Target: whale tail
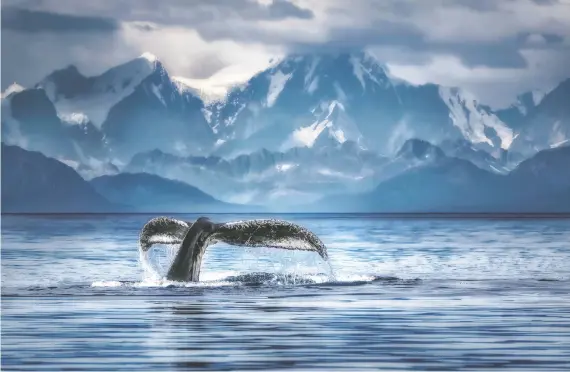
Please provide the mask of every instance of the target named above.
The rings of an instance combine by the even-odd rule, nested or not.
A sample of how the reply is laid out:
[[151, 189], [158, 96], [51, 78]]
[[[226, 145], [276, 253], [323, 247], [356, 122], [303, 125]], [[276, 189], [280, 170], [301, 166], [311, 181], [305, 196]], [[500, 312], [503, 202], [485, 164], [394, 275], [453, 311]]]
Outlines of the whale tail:
[[178, 245], [181, 244], [192, 224], [185, 221], [175, 219], [166, 217], [159, 217], [152, 219], [145, 224], [140, 234], [139, 241], [140, 247], [143, 252], [148, 251], [153, 245], [158, 244]]
[[[323, 242], [312, 232], [301, 226], [287, 221], [271, 219], [259, 219], [213, 224], [209, 232], [211, 244], [220, 241], [233, 246], [256, 247], [264, 247], [294, 250], [312, 251], [318, 253], [324, 260], [328, 259], [327, 249]], [[193, 224], [185, 221], [164, 217], [151, 219], [144, 227], [140, 235], [140, 246], [143, 251], [147, 251], [155, 244], [161, 244], [180, 245]]]
[[214, 230], [211, 237], [215, 241], [221, 241], [227, 244], [236, 246], [277, 248], [281, 249], [311, 251], [318, 253], [324, 260], [328, 260], [328, 255], [326, 247], [322, 241], [313, 233], [307, 229], [299, 225], [287, 221], [271, 219], [262, 219], [258, 220], [249, 220], [234, 222], [215, 224]]
[[208, 245], [221, 241], [230, 245], [252, 247], [265, 247], [295, 250], [313, 251], [319, 254], [324, 260], [328, 260], [327, 248], [316, 235], [303, 227], [286, 221], [276, 220], [251, 220], [216, 224], [204, 217], [200, 218], [194, 223], [163, 217], [150, 220], [143, 228], [140, 235], [140, 248], [144, 266], [147, 261], [147, 253], [154, 244], [180, 245], [171, 263], [166, 276], [169, 280], [192, 281], [198, 281], [200, 272], [203, 255]]

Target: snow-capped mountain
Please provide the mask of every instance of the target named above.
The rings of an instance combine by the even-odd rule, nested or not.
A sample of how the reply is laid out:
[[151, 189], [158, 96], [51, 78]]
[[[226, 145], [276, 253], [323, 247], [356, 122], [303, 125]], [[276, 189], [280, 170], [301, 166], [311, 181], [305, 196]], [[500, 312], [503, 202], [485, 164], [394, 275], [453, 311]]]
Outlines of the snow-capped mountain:
[[255, 150], [262, 146], [270, 150], [282, 151], [295, 146], [314, 147], [324, 138], [326, 143], [351, 140], [366, 148], [388, 155], [395, 153], [408, 138], [420, 138], [435, 143], [448, 139], [464, 138], [483, 148], [508, 148], [513, 138], [512, 130], [485, 107], [478, 104], [474, 97], [460, 90], [432, 85], [413, 86], [390, 76], [388, 72], [374, 57], [367, 53], [346, 53], [333, 55], [305, 55], [288, 57], [255, 76], [244, 85], [231, 89], [225, 101], [209, 104], [210, 122], [223, 144], [218, 149], [218, 154], [225, 155]]
[[512, 129], [516, 130], [520, 129], [525, 117], [540, 103], [546, 94], [545, 92], [538, 90], [533, 90], [535, 91], [526, 92], [518, 96], [515, 102], [505, 109], [496, 110], [496, 115]]
[[417, 139], [411, 139], [406, 141], [393, 157], [383, 157], [372, 151], [360, 148], [357, 143], [350, 141], [319, 148], [296, 147], [283, 152], [272, 152], [264, 149], [250, 154], [243, 154], [231, 159], [226, 159], [214, 156], [206, 157], [181, 157], [156, 151], [136, 155], [124, 170], [130, 172], [141, 172], [160, 175], [165, 178], [176, 179], [196, 186], [227, 202], [256, 203], [278, 207], [311, 203], [324, 195], [344, 193], [354, 194], [370, 191], [380, 183], [410, 170], [440, 163], [448, 158], [440, 148], [425, 141]]
[[[568, 213], [570, 209], [570, 174], [567, 170], [570, 159], [570, 146], [542, 151], [521, 163], [516, 169], [505, 175], [485, 171], [466, 160], [443, 156], [438, 161], [430, 162], [406, 171], [381, 183], [371, 191], [356, 195], [339, 195], [329, 196], [312, 205], [306, 207], [304, 211], [355, 212], [402, 212], [503, 213], [528, 213], [545, 212]], [[421, 148], [427, 149], [430, 147], [422, 144]]]
[[438, 147], [433, 145], [426, 141], [415, 139], [411, 139], [406, 141], [397, 154], [398, 157], [409, 160], [426, 161], [438, 161], [445, 156], [444, 152]]
[[558, 147], [570, 142], [570, 79], [566, 79], [553, 90], [544, 96], [540, 102], [526, 114], [512, 146], [512, 150], [522, 153], [526, 158], [541, 150]]
[[16, 90], [2, 98], [2, 138], [5, 143], [41, 152], [57, 157], [68, 158], [74, 158], [76, 154], [73, 144], [53, 105], [43, 90], [39, 89]]
[[184, 155], [205, 153], [209, 151], [215, 140], [212, 130], [206, 121], [203, 113], [204, 105], [200, 98], [183, 84], [172, 80], [161, 62], [148, 52], [141, 56], [122, 65], [113, 68], [98, 76], [92, 77], [85, 77], [73, 66], [54, 72], [36, 86], [43, 89], [54, 104], [61, 119], [71, 125], [93, 124], [93, 131], [98, 130], [111, 159], [128, 162], [135, 153], [159, 149]]
[[91, 178], [103, 174], [109, 174], [118, 173], [118, 169], [108, 158], [108, 150], [102, 133], [88, 120], [77, 120], [71, 123], [60, 118], [53, 104], [49, 99], [44, 90], [40, 88], [32, 89], [16, 89], [2, 96], [2, 142], [11, 145], [15, 145], [27, 150], [40, 151], [45, 155], [66, 163], [87, 178]]
[[[451, 122], [460, 129], [464, 139], [472, 143], [476, 148], [483, 149], [491, 153], [496, 153], [509, 148], [513, 140], [514, 136], [513, 130], [506, 124], [499, 119], [487, 106], [479, 104], [475, 96], [466, 91], [455, 88], [438, 87], [441, 99], [445, 102], [448, 109]], [[440, 143], [443, 141], [438, 141], [434, 143]]]
[[316, 149], [301, 147], [292, 148], [284, 152], [273, 152], [263, 149], [250, 154], [243, 154], [231, 159], [226, 159], [214, 156], [204, 157], [181, 157], [155, 150], [151, 152], [136, 155], [124, 169], [129, 172], [142, 172], [159, 175], [165, 178], [180, 180], [196, 186], [223, 201], [238, 203], [258, 203], [265, 204], [294, 203], [299, 204], [316, 200], [320, 195], [336, 192], [355, 192], [373, 187], [377, 182], [377, 176], [390, 160], [370, 151], [361, 149], [353, 141], [346, 141], [342, 144]]
[[111, 108], [129, 95], [150, 75], [154, 72], [159, 62], [151, 53], [145, 53], [139, 57], [111, 69], [98, 76], [92, 77], [87, 77], [81, 74], [75, 65], [70, 65], [63, 69], [55, 71], [37, 84], [36, 88], [44, 89], [60, 115], [65, 118], [69, 118], [81, 116], [86, 117], [100, 129], [105, 121]]
[[447, 156], [453, 157], [469, 161], [480, 168], [492, 172], [502, 174], [507, 173], [515, 167], [522, 159], [520, 154], [509, 152], [508, 150], [500, 149], [491, 153], [475, 148], [472, 143], [463, 139], [458, 140], [441, 142], [440, 146]]
[[266, 204], [310, 202], [326, 194], [366, 192], [389, 179], [450, 157], [468, 161], [481, 169], [497, 174], [506, 174], [523, 160], [540, 150], [565, 144], [570, 137], [569, 111], [570, 79], [546, 95], [535, 92], [524, 94], [509, 109], [494, 111], [466, 91], [430, 84], [415, 86], [391, 76], [388, 70], [369, 53], [350, 53], [290, 56], [278, 61], [243, 84], [231, 88], [225, 97], [207, 96], [189, 79], [171, 77], [162, 63], [148, 52], [141, 56], [93, 77], [83, 76], [74, 65], [55, 71], [30, 90], [14, 85], [2, 94], [2, 142], [42, 152], [71, 166], [86, 179], [124, 172], [144, 172], [187, 182], [226, 202]]
[[1, 95], [1, 127], [2, 141], [10, 145], [16, 145], [24, 148], [27, 147], [28, 139], [22, 132], [20, 128], [20, 125], [17, 120], [13, 117], [12, 110], [12, 100], [15, 95], [25, 90], [25, 88], [16, 83], [12, 83]]
[[294, 55], [276, 62], [268, 69], [254, 76], [246, 83], [232, 88], [224, 99], [204, 101], [197, 90], [191, 87], [191, 80], [172, 78], [158, 59], [148, 53], [95, 77], [85, 77], [73, 66], [56, 71], [37, 84], [36, 88], [43, 89], [56, 108], [60, 120], [70, 126], [84, 126], [93, 138], [100, 137], [101, 147], [108, 151], [106, 159], [126, 163], [137, 153], [156, 149], [182, 156], [214, 154], [225, 158], [266, 149], [282, 152], [295, 147], [313, 148], [339, 145], [346, 141], [353, 141], [360, 147], [388, 156], [394, 154], [409, 138], [418, 138], [437, 144], [447, 140], [465, 139], [476, 147], [490, 152], [508, 148], [513, 140], [513, 131], [488, 108], [480, 104], [469, 93], [453, 88], [446, 88], [431, 84], [413, 86], [391, 76], [386, 68], [371, 55], [365, 52], [315, 55]]

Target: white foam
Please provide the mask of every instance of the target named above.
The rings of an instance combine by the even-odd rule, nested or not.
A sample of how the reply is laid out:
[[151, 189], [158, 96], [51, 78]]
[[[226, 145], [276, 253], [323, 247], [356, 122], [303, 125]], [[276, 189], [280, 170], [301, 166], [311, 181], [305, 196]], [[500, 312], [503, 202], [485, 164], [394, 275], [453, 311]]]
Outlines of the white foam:
[[[128, 287], [133, 288], [142, 288], [195, 287], [216, 287], [241, 286], [243, 282], [232, 280], [233, 281], [226, 280], [241, 274], [236, 272], [221, 272], [219, 273], [210, 273], [209, 278], [198, 282], [180, 282], [163, 279], [146, 279], [139, 282], [101, 281], [94, 281], [90, 287], [107, 288]], [[317, 274], [295, 275], [292, 277], [282, 274], [277, 274], [269, 279], [265, 284], [276, 286], [288, 286], [293, 285], [298, 281], [306, 285], [305, 279], [317, 284], [336, 283], [370, 282], [376, 279], [376, 275], [368, 274], [346, 273], [333, 274], [332, 272], [328, 274], [318, 273]]]
[[123, 285], [124, 284], [118, 281], [96, 281], [91, 284], [91, 287], [119, 287]]

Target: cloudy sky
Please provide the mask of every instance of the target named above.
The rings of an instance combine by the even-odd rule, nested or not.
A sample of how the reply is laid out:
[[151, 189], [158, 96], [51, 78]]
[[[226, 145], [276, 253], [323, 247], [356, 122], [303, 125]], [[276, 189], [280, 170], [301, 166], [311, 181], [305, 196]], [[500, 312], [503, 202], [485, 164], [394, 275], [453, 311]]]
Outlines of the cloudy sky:
[[194, 79], [215, 88], [243, 80], [267, 66], [271, 58], [289, 53], [326, 53], [368, 49], [387, 65], [391, 73], [414, 84], [431, 82], [470, 89], [482, 101], [497, 107], [510, 103], [518, 93], [533, 89], [547, 90], [570, 75], [570, 0], [270, 0], [111, 0], [89, 1], [65, 0], [2, 0], [2, 54], [1, 65], [2, 90], [15, 81], [29, 87], [55, 69], [74, 64], [86, 75], [96, 74], [148, 51], [158, 56], [172, 75]]

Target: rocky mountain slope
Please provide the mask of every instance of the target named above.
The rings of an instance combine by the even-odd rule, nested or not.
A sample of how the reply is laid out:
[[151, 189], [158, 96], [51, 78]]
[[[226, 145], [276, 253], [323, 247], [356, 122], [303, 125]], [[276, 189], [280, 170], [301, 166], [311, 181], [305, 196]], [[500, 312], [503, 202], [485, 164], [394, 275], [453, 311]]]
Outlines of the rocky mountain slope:
[[436, 161], [412, 169], [381, 183], [370, 192], [354, 195], [341, 195], [329, 196], [307, 208], [309, 210], [344, 212], [402, 212], [443, 213], [516, 213], [559, 212], [570, 213], [570, 147], [562, 147], [543, 151], [523, 162], [509, 174], [503, 175], [482, 170], [466, 160], [443, 156], [438, 157]]
[[293, 55], [274, 62], [271, 67], [232, 89], [222, 98], [205, 100], [189, 80], [172, 77], [156, 57], [148, 53], [93, 77], [85, 77], [73, 66], [55, 71], [29, 90], [13, 85], [2, 96], [2, 138], [5, 143], [37, 151], [66, 163], [87, 179], [126, 172], [154, 174], [193, 185], [226, 202], [274, 204], [309, 203], [325, 195], [372, 191], [378, 184], [432, 159], [411, 159], [401, 152], [406, 146], [421, 147], [421, 141], [436, 145], [448, 157], [468, 161], [480, 169], [499, 175], [507, 174], [521, 162], [539, 151], [564, 145], [570, 137], [568, 118], [569, 79], [547, 94], [532, 92], [521, 95], [510, 108], [495, 111], [460, 89], [430, 84], [415, 86], [391, 76], [389, 70], [367, 52], [311, 55]]
[[49, 158], [38, 152], [27, 151], [16, 146], [2, 145], [2, 169], [1, 207], [3, 213], [71, 213], [124, 211], [129, 209], [120, 203], [111, 203], [96, 191], [89, 183], [84, 180], [70, 167], [54, 159]]

